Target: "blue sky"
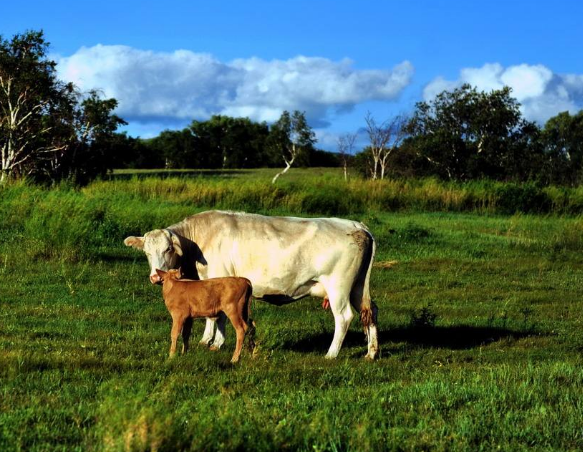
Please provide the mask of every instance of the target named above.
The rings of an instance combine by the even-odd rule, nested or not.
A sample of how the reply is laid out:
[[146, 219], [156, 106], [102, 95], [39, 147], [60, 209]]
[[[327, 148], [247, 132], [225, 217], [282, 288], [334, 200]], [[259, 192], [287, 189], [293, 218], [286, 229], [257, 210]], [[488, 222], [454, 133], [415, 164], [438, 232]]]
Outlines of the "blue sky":
[[398, 113], [411, 113], [416, 101], [429, 100], [438, 92], [468, 81], [486, 91], [510, 84], [527, 118], [542, 122], [561, 111], [583, 109], [583, 25], [583, 2], [574, 0], [406, 1], [276, 1], [122, 1], [51, 1], [10, 2], [1, 7], [0, 32], [5, 38], [28, 29], [43, 29], [51, 45], [52, 56], [58, 61], [60, 78], [73, 81], [83, 89], [97, 88], [120, 101], [118, 113], [130, 123], [127, 129], [131, 135], [152, 136], [167, 128], [181, 128], [194, 119], [206, 119], [212, 114], [246, 115], [255, 120], [273, 121], [284, 108], [305, 110], [323, 148], [333, 150], [339, 134], [356, 131], [364, 125], [364, 116], [369, 110], [379, 123]]

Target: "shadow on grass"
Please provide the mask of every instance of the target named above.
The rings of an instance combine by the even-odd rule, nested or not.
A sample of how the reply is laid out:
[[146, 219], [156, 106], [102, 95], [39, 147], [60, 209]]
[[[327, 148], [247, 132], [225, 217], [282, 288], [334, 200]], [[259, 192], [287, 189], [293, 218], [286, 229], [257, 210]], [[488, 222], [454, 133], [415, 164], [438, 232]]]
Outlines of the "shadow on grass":
[[[395, 328], [379, 331], [379, 341], [381, 348], [404, 342], [422, 348], [445, 348], [455, 350], [469, 349], [504, 340], [515, 340], [531, 336], [534, 332], [520, 331], [497, 327], [490, 327], [468, 326], [440, 326], [428, 328], [408, 327]], [[333, 332], [326, 332], [306, 337], [298, 341], [284, 343], [282, 347], [299, 352], [325, 352], [331, 344]], [[342, 348], [349, 348], [366, 346], [364, 332], [349, 331], [345, 338]]]

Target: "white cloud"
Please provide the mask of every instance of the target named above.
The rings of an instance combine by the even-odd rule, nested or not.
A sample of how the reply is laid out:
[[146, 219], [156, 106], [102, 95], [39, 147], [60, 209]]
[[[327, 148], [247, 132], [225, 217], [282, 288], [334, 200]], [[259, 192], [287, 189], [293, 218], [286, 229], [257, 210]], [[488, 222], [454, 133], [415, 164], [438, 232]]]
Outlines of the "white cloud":
[[206, 118], [213, 114], [224, 114], [234, 116], [246, 116], [259, 121], [275, 121], [284, 109], [306, 111], [308, 118], [314, 126], [325, 126], [332, 114], [350, 110], [358, 103], [373, 100], [394, 100], [410, 82], [413, 72], [412, 64], [406, 61], [389, 70], [355, 70], [348, 59], [337, 62], [324, 58], [298, 56], [292, 59], [267, 61], [258, 58], [240, 59], [225, 63], [210, 55], [183, 50], [167, 53], [147, 51], [124, 46], [109, 46], [97, 45], [89, 48], [83, 47], [70, 57], [57, 57], [59, 75], [62, 79], [73, 82], [83, 90], [100, 89], [107, 97], [115, 97], [119, 102], [117, 113], [128, 120], [146, 123], [181, 123], [196, 118]]
[[446, 89], [450, 90], [466, 83], [476, 86], [479, 90], [489, 91], [507, 86], [512, 87], [512, 94], [521, 104], [521, 110], [525, 118], [542, 123], [551, 117], [563, 111], [576, 112], [583, 108], [583, 75], [565, 74], [555, 74], [548, 68], [542, 65], [530, 65], [524, 64], [512, 66], [505, 68], [496, 62], [492, 64], [486, 64], [480, 68], [465, 68], [460, 71], [460, 77], [454, 81], [447, 81], [440, 77], [436, 78], [425, 87], [423, 94], [426, 101], [433, 99], [438, 93]]

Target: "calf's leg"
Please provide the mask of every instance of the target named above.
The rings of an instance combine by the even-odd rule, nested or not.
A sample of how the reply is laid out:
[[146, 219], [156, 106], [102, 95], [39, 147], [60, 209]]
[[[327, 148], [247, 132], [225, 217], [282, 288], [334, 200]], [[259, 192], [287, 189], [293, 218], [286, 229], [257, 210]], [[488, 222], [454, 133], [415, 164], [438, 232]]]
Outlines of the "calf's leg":
[[171, 345], [169, 353], [169, 356], [172, 357], [176, 354], [177, 341], [178, 337], [182, 329], [186, 317], [178, 315], [172, 315], [173, 322], [171, 332]]
[[234, 363], [238, 362], [240, 356], [244, 341], [247, 328], [247, 324], [246, 323], [241, 316], [237, 316], [229, 316], [229, 319], [233, 325], [236, 332], [236, 347], [234, 353], [230, 362]]

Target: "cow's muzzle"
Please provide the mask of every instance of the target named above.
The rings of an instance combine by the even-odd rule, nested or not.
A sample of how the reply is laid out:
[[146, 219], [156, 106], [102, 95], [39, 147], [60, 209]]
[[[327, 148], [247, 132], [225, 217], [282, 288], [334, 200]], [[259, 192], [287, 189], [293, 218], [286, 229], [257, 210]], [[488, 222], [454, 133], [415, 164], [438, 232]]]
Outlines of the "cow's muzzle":
[[158, 274], [153, 274], [155, 275], [150, 275], [149, 278], [152, 284], [160, 284], [163, 282]]

